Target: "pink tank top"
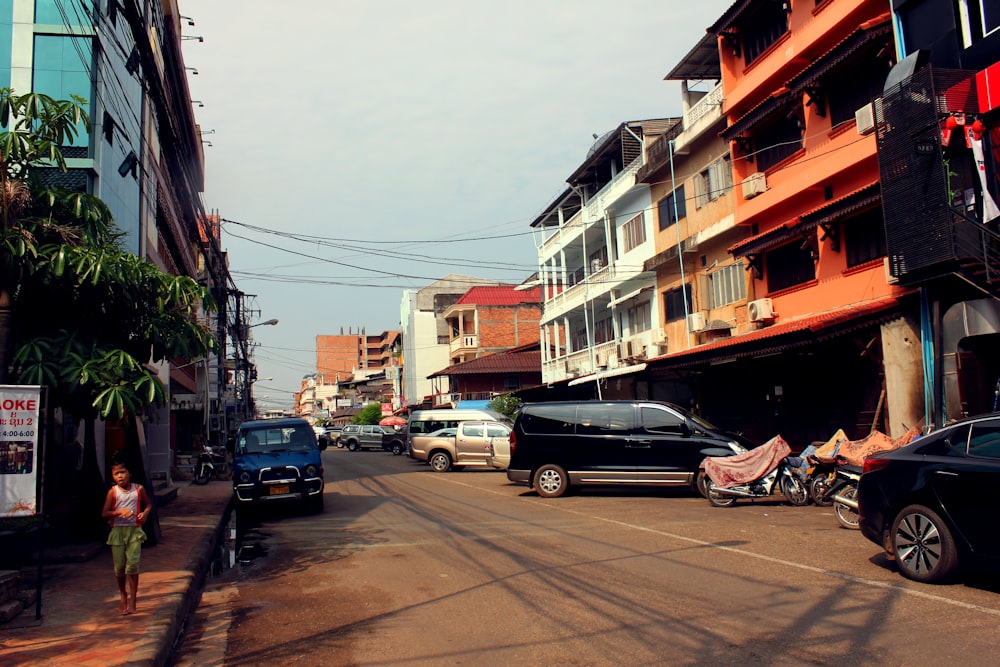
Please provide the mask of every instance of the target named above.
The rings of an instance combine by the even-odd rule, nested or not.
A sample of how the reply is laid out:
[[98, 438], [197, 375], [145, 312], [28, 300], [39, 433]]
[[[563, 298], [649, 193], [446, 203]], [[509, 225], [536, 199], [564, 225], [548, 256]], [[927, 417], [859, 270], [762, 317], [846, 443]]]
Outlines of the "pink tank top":
[[114, 509], [116, 510], [128, 508], [132, 510], [132, 514], [130, 518], [126, 519], [120, 516], [113, 517], [112, 522], [112, 526], [136, 526], [139, 500], [138, 495], [138, 485], [133, 483], [127, 491], [122, 489], [117, 485], [114, 486], [115, 492], [115, 500]]

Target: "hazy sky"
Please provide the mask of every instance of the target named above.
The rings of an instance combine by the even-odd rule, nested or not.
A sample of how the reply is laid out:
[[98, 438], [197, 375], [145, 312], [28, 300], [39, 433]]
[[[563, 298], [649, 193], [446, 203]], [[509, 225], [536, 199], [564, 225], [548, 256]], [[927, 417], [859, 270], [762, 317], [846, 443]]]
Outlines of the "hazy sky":
[[251, 323], [277, 318], [279, 325], [253, 328], [259, 377], [254, 392], [261, 406], [289, 408], [303, 377], [315, 372], [315, 336], [366, 327], [369, 333], [398, 328], [403, 288], [418, 288], [451, 271], [518, 283], [538, 268], [529, 222], [565, 187], [565, 179], [582, 163], [594, 139], [625, 121], [680, 115], [680, 84], [662, 80], [731, 4], [731, 0], [671, 3], [649, 0], [512, 0], [490, 3], [461, 0], [429, 0], [424, 2], [309, 0], [282, 3], [260, 0], [179, 0], [185, 35], [205, 38], [184, 41], [189, 83], [206, 144], [205, 206], [224, 218], [223, 242], [238, 289], [255, 296]]

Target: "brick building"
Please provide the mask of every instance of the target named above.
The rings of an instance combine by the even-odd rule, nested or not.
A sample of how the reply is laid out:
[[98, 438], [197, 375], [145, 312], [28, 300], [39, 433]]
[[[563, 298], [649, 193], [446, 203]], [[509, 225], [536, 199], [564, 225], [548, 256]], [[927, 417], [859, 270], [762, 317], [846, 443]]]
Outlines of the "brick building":
[[443, 316], [449, 327], [449, 359], [451, 365], [518, 347], [539, 340], [540, 288], [520, 289], [513, 285], [473, 286], [444, 312]]
[[361, 328], [359, 332], [354, 333], [350, 330], [345, 334], [342, 329], [340, 335], [317, 335], [316, 340], [316, 364], [317, 374], [327, 383], [350, 379], [356, 371], [383, 368], [392, 365], [393, 356], [400, 344], [400, 331], [385, 331], [376, 335], [367, 335], [365, 329]]

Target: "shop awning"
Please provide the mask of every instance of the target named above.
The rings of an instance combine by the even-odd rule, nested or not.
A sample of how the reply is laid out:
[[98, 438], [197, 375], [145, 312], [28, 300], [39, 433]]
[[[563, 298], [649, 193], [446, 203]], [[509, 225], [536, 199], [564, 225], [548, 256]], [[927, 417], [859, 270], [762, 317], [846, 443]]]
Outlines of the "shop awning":
[[830, 311], [776, 324], [744, 334], [720, 339], [714, 342], [648, 360], [647, 364], [652, 371], [678, 369], [708, 363], [716, 363], [780, 352], [809, 344], [874, 324], [891, 320], [899, 315], [899, 299], [895, 297], [885, 297], [880, 299], [838, 308]]
[[800, 216], [801, 223], [794, 229], [798, 232], [806, 231], [820, 225], [824, 226], [835, 222], [854, 213], [873, 206], [881, 201], [880, 183], [877, 181], [838, 198], [830, 201], [805, 213]]
[[596, 373], [574, 379], [569, 382], [567, 386], [574, 386], [590, 382], [597, 381], [613, 377], [617, 377], [642, 371], [646, 369], [647, 364], [643, 363], [634, 365], [599, 371]]

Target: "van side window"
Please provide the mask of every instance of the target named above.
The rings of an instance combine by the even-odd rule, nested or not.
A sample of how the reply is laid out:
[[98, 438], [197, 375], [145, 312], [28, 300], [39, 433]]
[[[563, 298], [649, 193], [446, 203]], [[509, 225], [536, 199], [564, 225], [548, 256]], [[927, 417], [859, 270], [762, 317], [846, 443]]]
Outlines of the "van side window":
[[473, 437], [482, 437], [484, 434], [484, 425], [481, 423], [466, 423], [463, 429], [463, 433], [468, 436]]
[[668, 411], [649, 407], [641, 407], [640, 411], [642, 426], [645, 431], [655, 433], [677, 434], [681, 432], [681, 426], [684, 421], [680, 416]]
[[535, 405], [522, 411], [521, 416], [523, 428], [526, 433], [547, 434], [573, 434], [576, 417], [576, 405]]
[[603, 404], [580, 404], [578, 411], [578, 425], [577, 434], [599, 435], [618, 434], [626, 433], [632, 430], [634, 407], [630, 404], [611, 405]]

